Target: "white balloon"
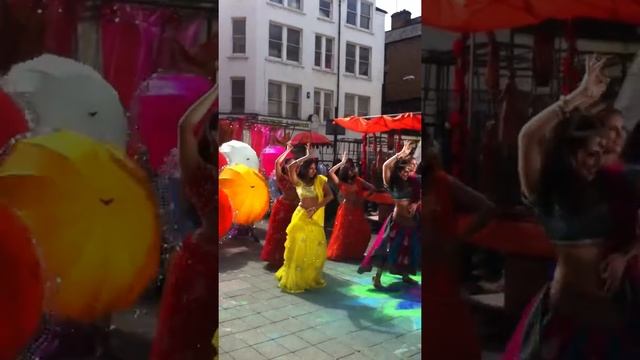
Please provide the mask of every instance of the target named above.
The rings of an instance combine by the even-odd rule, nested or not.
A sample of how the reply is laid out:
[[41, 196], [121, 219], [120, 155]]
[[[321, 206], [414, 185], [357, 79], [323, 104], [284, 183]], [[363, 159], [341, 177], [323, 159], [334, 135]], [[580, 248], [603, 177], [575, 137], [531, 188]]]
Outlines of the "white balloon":
[[259, 168], [259, 161], [258, 157], [256, 153], [251, 146], [245, 143], [236, 140], [232, 140], [225, 143], [220, 146], [219, 151], [224, 155], [227, 160], [229, 165], [238, 164], [243, 164], [253, 169], [258, 170]]
[[96, 140], [112, 144], [124, 150], [126, 146], [128, 135], [128, 128], [125, 112], [113, 87], [100, 76], [93, 68], [70, 59], [46, 54], [35, 59], [13, 66], [2, 82], [2, 86], [6, 92], [17, 98], [31, 115], [32, 131], [38, 133], [62, 129], [74, 131], [88, 136]]

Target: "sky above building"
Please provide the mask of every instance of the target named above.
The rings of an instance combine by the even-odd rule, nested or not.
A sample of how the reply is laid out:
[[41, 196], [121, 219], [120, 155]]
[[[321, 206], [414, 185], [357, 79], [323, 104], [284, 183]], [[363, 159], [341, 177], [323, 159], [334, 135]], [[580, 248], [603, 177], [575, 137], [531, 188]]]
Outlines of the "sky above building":
[[385, 19], [385, 31], [390, 30], [391, 26], [391, 15], [396, 12], [407, 9], [406, 10], [412, 12], [412, 19], [421, 15], [421, 0], [376, 0], [376, 6], [388, 12], [388, 13]]

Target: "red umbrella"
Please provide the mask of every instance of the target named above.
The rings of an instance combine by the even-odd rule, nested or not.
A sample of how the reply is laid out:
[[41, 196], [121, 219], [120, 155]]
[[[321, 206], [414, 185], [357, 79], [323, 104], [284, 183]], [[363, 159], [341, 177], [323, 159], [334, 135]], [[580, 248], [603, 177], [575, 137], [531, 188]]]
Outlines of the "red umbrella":
[[332, 143], [327, 137], [321, 134], [314, 132], [305, 132], [307, 131], [296, 134], [291, 140], [291, 144], [293, 145], [306, 144], [310, 143], [313, 145], [328, 145]]
[[11, 139], [17, 135], [28, 131], [29, 127], [23, 111], [15, 103], [10, 96], [1, 90], [0, 91], [0, 123], [3, 123], [0, 127], [0, 148], [6, 145]]
[[228, 162], [226, 158], [223, 154], [218, 151], [218, 169], [219, 171], [228, 164]]
[[42, 310], [44, 288], [40, 263], [28, 229], [14, 212], [5, 206], [0, 204], [0, 325], [0, 359], [15, 359], [22, 349], [34, 335], [38, 327]]

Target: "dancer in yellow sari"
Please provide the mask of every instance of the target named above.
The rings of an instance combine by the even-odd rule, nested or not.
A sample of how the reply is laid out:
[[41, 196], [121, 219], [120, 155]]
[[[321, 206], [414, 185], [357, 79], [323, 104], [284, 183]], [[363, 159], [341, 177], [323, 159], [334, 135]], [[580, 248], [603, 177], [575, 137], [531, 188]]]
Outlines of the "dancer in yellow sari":
[[324, 206], [334, 198], [325, 177], [317, 174], [317, 159], [310, 158], [310, 146], [307, 144], [307, 155], [289, 164], [288, 172], [292, 182], [295, 186], [300, 199], [299, 205], [295, 211], [287, 228], [287, 238], [285, 243], [284, 264], [276, 273], [276, 278], [282, 291], [293, 293], [303, 292], [304, 290], [323, 287], [325, 283], [322, 274], [323, 267], [326, 259], [326, 238], [324, 228]]

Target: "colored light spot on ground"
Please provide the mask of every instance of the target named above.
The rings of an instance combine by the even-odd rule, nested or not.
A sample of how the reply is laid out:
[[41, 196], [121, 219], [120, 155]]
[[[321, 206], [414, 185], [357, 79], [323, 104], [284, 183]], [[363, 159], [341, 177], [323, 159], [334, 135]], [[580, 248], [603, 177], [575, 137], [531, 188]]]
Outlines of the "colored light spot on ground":
[[[365, 276], [358, 280], [356, 284], [347, 287], [339, 288], [338, 291], [350, 296], [349, 304], [354, 305], [364, 306], [375, 309], [377, 318], [391, 319], [398, 318], [408, 318], [412, 320], [415, 327], [420, 329], [421, 319], [421, 288], [418, 286], [410, 286], [403, 283], [401, 277], [387, 274], [383, 274], [381, 282], [386, 285], [388, 291], [382, 291], [374, 289], [372, 284], [371, 277]], [[411, 276], [416, 281], [421, 282], [421, 275]]]

